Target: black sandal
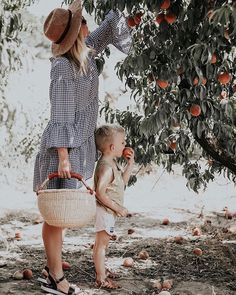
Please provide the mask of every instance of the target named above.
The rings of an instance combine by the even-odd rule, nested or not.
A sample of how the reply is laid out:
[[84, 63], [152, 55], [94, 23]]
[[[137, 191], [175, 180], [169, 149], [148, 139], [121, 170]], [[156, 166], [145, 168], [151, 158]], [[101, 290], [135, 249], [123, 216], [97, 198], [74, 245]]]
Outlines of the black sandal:
[[[63, 291], [58, 290], [57, 285], [58, 284], [64, 280], [65, 280], [65, 276], [63, 274], [63, 277], [58, 280], [55, 280], [49, 273], [48, 276], [48, 282], [51, 282], [49, 283], [43, 284], [41, 285], [41, 289], [46, 292], [48, 292], [52, 294], [59, 295], [75, 295], [78, 293], [76, 292], [80, 290], [78, 287], [74, 286], [76, 287], [69, 286], [68, 292], [67, 293], [61, 292]], [[77, 291], [76, 289], [76, 288], [78, 289]]]
[[48, 266], [45, 266], [43, 270], [42, 271], [42, 275], [45, 277], [41, 278], [43, 277], [39, 277], [38, 276], [37, 281], [41, 283], [46, 284], [48, 283], [47, 278], [48, 280], [49, 270]]

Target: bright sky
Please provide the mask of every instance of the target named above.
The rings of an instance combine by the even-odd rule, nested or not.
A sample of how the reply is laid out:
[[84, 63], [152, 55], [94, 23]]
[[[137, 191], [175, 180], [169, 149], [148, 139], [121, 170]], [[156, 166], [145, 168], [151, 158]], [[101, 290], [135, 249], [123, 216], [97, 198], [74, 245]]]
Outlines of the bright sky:
[[34, 4], [29, 7], [28, 10], [32, 13], [38, 16], [45, 16], [49, 14], [51, 10], [52, 10], [57, 7], [61, 7], [62, 0], [49, 0], [51, 1], [45, 0], [36, 0]]

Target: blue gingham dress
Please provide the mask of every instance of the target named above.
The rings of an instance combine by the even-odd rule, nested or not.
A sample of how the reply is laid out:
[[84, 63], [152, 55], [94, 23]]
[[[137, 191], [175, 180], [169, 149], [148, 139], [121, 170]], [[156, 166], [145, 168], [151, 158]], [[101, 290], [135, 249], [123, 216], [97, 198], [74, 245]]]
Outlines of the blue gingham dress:
[[[98, 111], [98, 73], [94, 57], [91, 55], [88, 61], [88, 73], [85, 75], [80, 75], [77, 68], [65, 57], [51, 58], [51, 71], [50, 75], [51, 81], [49, 92], [50, 96], [51, 110], [50, 119], [42, 135], [39, 153], [37, 154], [34, 169], [34, 174], [33, 188], [36, 192], [38, 188], [50, 173], [58, 171], [58, 164], [59, 162], [57, 148], [62, 147], [68, 148], [70, 162], [72, 171], [80, 173], [86, 179], [91, 178], [93, 174], [96, 157], [96, 151], [94, 133], [96, 126]], [[127, 54], [130, 51], [131, 41], [130, 31], [123, 15], [117, 10], [112, 10], [107, 15], [99, 27], [87, 37], [86, 42], [87, 46], [94, 48], [98, 54], [105, 49], [108, 44], [112, 44], [121, 51]], [[74, 179], [54, 179], [49, 182], [48, 189], [59, 188], [78, 188], [82, 185]]]

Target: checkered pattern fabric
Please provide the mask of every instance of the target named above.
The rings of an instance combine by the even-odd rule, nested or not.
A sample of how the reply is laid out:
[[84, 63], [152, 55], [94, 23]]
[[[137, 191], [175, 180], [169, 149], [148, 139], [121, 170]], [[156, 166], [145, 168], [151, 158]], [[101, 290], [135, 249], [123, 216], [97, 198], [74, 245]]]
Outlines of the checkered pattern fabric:
[[[93, 55], [88, 59], [88, 66], [89, 70], [86, 75], [80, 75], [74, 65], [67, 59], [63, 57], [52, 58], [51, 72], [50, 76], [51, 80], [49, 95], [50, 94], [51, 111], [50, 120], [42, 135], [40, 149], [35, 161], [33, 190], [36, 191], [39, 185], [46, 179], [49, 174], [58, 170], [58, 154], [56, 148], [61, 147], [67, 147], [72, 170], [81, 174], [87, 179], [92, 177], [97, 154], [95, 144], [94, 133], [96, 126], [98, 111], [98, 73]], [[101, 52], [108, 44], [112, 44], [124, 53], [128, 53], [131, 45], [130, 31], [122, 14], [117, 11], [110, 11], [100, 26], [93, 32], [89, 36], [86, 40], [86, 45], [94, 48], [97, 53]], [[55, 179], [50, 181], [48, 188], [79, 188], [81, 185], [77, 180], [71, 179]]]

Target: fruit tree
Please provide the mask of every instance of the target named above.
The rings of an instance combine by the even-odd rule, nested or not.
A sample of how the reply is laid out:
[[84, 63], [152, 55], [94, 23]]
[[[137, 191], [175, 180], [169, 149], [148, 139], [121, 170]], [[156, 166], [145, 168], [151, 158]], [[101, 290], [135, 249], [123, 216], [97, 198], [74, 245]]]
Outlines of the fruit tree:
[[[201, 186], [205, 187], [209, 181], [214, 179], [216, 174], [222, 173], [233, 181], [236, 173], [236, 101], [235, 61], [236, 5], [236, 1], [227, 0], [97, 0], [84, 0], [83, 4], [88, 13], [94, 12], [97, 22], [101, 21], [109, 10], [117, 8], [127, 14], [127, 21], [133, 36], [133, 47], [125, 60], [117, 65], [117, 74], [131, 90], [131, 98], [136, 107], [135, 111], [121, 111], [110, 108], [107, 104], [101, 108], [101, 112], [109, 122], [117, 121], [127, 129], [127, 144], [135, 149], [137, 163], [143, 166], [152, 163], [164, 166], [167, 171], [171, 171], [175, 163], [181, 165], [183, 174], [187, 179], [188, 186], [197, 192]], [[4, 43], [14, 40], [15, 35], [8, 39], [4, 39]], [[14, 23], [13, 19], [12, 25], [17, 24], [17, 15]], [[3, 0], [10, 6], [11, 1]], [[9, 31], [13, 27], [9, 23]], [[65, 0], [67, 4], [73, 1]]]
[[117, 121], [126, 128], [128, 135], [128, 144], [134, 148], [136, 153], [136, 161], [141, 165], [146, 165], [153, 162], [164, 166], [168, 172], [172, 170], [174, 163], [182, 166], [183, 175], [187, 178], [187, 185], [197, 192], [201, 186], [205, 187], [210, 180], [214, 180], [216, 174], [222, 173], [233, 181], [236, 173], [236, 83], [235, 76], [236, 62], [235, 58], [236, 32], [236, 1], [178, 0], [118, 0], [96, 1], [84, 0], [84, 7], [90, 13], [95, 10], [97, 21], [101, 20], [109, 9], [118, 8], [126, 13], [128, 21], [133, 37], [133, 47], [126, 59], [117, 65], [118, 76], [123, 79], [132, 92], [131, 98], [136, 106], [136, 111], [122, 111], [111, 109], [107, 104], [102, 109], [108, 122]]

